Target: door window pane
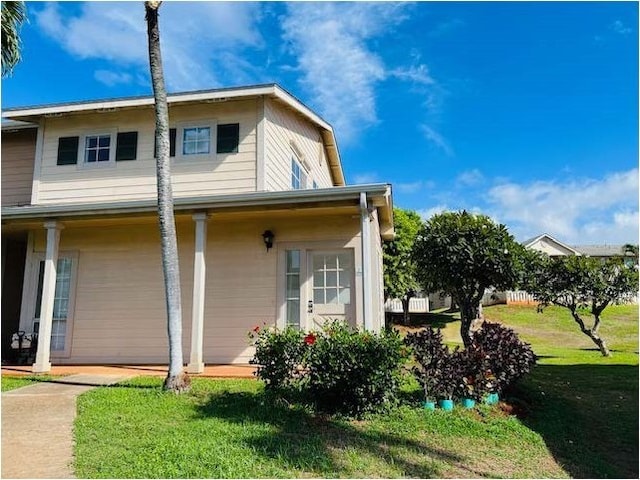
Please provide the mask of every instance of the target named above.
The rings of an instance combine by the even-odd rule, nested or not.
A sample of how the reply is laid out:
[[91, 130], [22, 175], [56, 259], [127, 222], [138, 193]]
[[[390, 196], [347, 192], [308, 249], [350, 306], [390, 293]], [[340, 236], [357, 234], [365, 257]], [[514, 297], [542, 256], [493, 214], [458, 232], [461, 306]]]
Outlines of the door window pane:
[[[71, 258], [59, 258], [57, 263], [56, 280], [56, 284], [54, 296], [51, 348], [53, 350], [64, 350], [66, 334], [66, 324], [68, 315], [71, 284]], [[38, 282], [34, 320], [34, 332], [36, 327], [40, 322], [42, 294], [45, 263], [43, 260], [39, 262]]]
[[286, 287], [285, 295], [286, 305], [286, 321], [288, 326], [292, 326], [298, 328], [300, 327], [300, 250], [288, 250], [286, 253], [286, 271], [285, 275]]
[[350, 304], [352, 268], [352, 255], [349, 253], [337, 253], [335, 254], [315, 254], [312, 261], [314, 272], [313, 271], [314, 303], [327, 304]]

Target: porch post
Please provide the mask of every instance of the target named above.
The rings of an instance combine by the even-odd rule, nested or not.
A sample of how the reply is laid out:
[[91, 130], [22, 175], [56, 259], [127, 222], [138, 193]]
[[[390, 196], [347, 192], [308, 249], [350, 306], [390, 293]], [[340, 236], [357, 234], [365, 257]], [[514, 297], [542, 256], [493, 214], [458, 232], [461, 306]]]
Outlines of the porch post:
[[205, 258], [207, 238], [207, 219], [208, 217], [206, 213], [197, 213], [192, 216], [195, 223], [195, 243], [194, 266], [193, 294], [192, 309], [192, 319], [191, 342], [190, 361], [187, 367], [187, 373], [201, 373], [204, 371], [203, 354], [203, 339], [205, 288], [206, 271]]
[[371, 263], [370, 220], [366, 193], [360, 192], [361, 221], [361, 243], [362, 265], [363, 304], [363, 311], [364, 329], [367, 331], [373, 331], [372, 305], [371, 276]]
[[45, 262], [40, 313], [40, 318], [37, 349], [35, 362], [32, 367], [33, 373], [42, 373], [49, 372], [51, 368], [50, 357], [50, 349], [55, 292], [57, 272], [56, 271], [57, 266], [60, 232], [63, 227], [56, 221], [48, 221], [43, 224], [47, 231]]

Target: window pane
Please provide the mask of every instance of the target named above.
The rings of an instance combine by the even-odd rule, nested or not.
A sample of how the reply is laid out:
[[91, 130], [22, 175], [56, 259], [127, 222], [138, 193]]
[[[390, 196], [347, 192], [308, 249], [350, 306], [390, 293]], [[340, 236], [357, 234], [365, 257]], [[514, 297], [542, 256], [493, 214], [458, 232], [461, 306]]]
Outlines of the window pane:
[[95, 162], [97, 157], [97, 151], [95, 150], [87, 150], [86, 153], [86, 157], [85, 157], [87, 162]]
[[204, 142], [201, 141], [197, 143], [197, 150], [196, 150], [198, 154], [208, 154], [210, 150], [210, 144], [208, 140]]
[[197, 133], [197, 129], [193, 128], [186, 128], [185, 130], [184, 128], [183, 138], [183, 142], [192, 142], [196, 140], [198, 135]]
[[89, 148], [95, 148], [97, 145], [97, 137], [87, 137], [86, 140], [86, 146]]
[[338, 303], [338, 292], [336, 288], [327, 288], [326, 291], [326, 303], [329, 304], [334, 304]]
[[322, 255], [314, 255], [313, 260], [313, 269], [315, 270], [319, 270], [323, 269], [324, 265], [324, 256]]
[[102, 147], [109, 147], [110, 145], [110, 136], [102, 136], [100, 137], [99, 138], [99, 146]]
[[184, 143], [183, 146], [183, 154], [186, 155], [191, 155], [196, 153], [196, 144], [192, 142], [188, 142], [190, 143]]
[[287, 273], [295, 273], [300, 271], [300, 250], [289, 250], [286, 252], [287, 256], [287, 264], [286, 269]]
[[300, 302], [297, 300], [287, 300], [287, 325], [299, 326], [300, 320]]
[[339, 299], [339, 303], [344, 304], [350, 304], [350, 288], [341, 288], [340, 291]]
[[109, 159], [109, 150], [107, 149], [102, 149], [98, 151], [98, 161], [108, 161]]
[[307, 185], [307, 177], [305, 172], [301, 170], [300, 175], [300, 188], [302, 189], [306, 189]]
[[334, 287], [337, 286], [337, 272], [333, 271], [327, 271], [326, 274], [326, 286], [330, 287]]
[[349, 271], [341, 271], [339, 275], [339, 286], [346, 287], [350, 287], [351, 285], [351, 272]]
[[323, 304], [325, 303], [324, 294], [324, 290], [323, 288], [315, 289], [315, 287], [313, 292], [314, 298], [314, 303], [317, 304]]
[[314, 284], [313, 282], [314, 287], [324, 287], [324, 274], [323, 270], [318, 272], [314, 272], [313, 278]]
[[287, 275], [286, 296], [287, 299], [299, 299], [300, 292], [299, 283], [299, 275]]
[[197, 137], [199, 141], [206, 141], [208, 142], [210, 138], [210, 128], [206, 127], [207, 128], [199, 128], [197, 133]]
[[351, 255], [347, 254], [339, 254], [338, 257], [338, 264], [340, 268], [350, 268], [351, 266]]

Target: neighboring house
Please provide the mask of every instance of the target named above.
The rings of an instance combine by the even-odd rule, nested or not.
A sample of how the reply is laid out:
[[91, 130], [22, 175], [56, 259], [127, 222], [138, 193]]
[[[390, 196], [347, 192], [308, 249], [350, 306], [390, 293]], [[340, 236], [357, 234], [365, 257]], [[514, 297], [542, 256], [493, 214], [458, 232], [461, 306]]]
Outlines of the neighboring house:
[[[205, 363], [247, 363], [253, 354], [246, 333], [256, 325], [291, 325], [303, 330], [316, 328], [328, 319], [341, 319], [370, 331], [380, 331], [384, 321], [381, 240], [393, 238], [391, 185], [384, 184], [346, 186], [332, 126], [280, 87], [274, 84], [169, 95], [172, 175], [182, 284], [183, 342], [189, 372], [201, 372]], [[50, 361], [59, 364], [167, 363], [168, 354], [164, 291], [157, 221], [153, 97], [139, 97], [8, 109], [3, 112], [2, 159], [2, 348], [5, 353], [13, 331], [40, 332], [34, 372], [49, 371]]]

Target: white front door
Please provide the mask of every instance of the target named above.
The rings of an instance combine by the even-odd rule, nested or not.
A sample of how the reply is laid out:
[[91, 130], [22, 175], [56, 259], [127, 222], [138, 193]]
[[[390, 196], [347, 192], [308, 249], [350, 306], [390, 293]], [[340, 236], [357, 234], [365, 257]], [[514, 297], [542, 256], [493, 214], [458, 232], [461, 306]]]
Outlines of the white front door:
[[307, 307], [308, 325], [310, 329], [318, 329], [326, 322], [334, 320], [341, 320], [355, 326], [354, 261], [352, 249], [339, 249], [341, 250], [321, 251], [309, 250], [307, 256], [308, 286], [307, 299], [308, 297]]

